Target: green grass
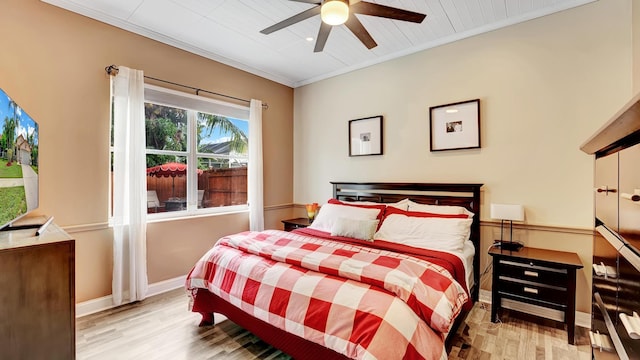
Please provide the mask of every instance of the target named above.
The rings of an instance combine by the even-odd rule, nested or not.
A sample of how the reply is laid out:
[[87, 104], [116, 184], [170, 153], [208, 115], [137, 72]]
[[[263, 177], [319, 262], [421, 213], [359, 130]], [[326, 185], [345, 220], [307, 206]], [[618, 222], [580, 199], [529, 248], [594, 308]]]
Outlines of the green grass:
[[15, 162], [10, 166], [6, 166], [6, 162], [3, 158], [1, 161], [0, 159], [0, 178], [22, 178], [23, 176], [22, 171], [22, 167], [16, 162]]
[[27, 207], [25, 191], [23, 186], [16, 187], [0, 187], [0, 204], [3, 204], [0, 207], [0, 225], [5, 223], [13, 219], [18, 216], [23, 214], [27, 211]]

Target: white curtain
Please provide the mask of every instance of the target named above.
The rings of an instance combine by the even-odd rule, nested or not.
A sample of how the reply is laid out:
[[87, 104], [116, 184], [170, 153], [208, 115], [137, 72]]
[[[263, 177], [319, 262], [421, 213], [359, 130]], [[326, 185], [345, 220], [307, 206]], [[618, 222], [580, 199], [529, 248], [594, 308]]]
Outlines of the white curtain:
[[117, 75], [111, 77], [113, 105], [113, 130], [114, 134], [113, 155], [113, 272], [112, 290], [113, 300], [115, 305], [144, 299], [148, 288], [146, 257], [146, 188], [144, 170], [146, 166], [145, 153], [144, 83], [143, 71], [120, 67]]
[[262, 130], [262, 102], [259, 100], [252, 99], [250, 103], [249, 128], [249, 157], [248, 180], [248, 196], [250, 215], [250, 231], [259, 231], [264, 230], [264, 209], [263, 186], [263, 161]]

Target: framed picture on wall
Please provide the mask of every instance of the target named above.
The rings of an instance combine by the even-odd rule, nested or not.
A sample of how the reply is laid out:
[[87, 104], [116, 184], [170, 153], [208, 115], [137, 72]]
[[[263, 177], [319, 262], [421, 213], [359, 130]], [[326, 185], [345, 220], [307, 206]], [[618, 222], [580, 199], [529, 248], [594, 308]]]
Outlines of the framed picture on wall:
[[377, 116], [352, 120], [349, 121], [349, 156], [358, 156], [379, 155], [383, 155], [383, 117], [381, 115]]
[[437, 151], [480, 148], [480, 99], [466, 101], [449, 104], [430, 107], [430, 151]]

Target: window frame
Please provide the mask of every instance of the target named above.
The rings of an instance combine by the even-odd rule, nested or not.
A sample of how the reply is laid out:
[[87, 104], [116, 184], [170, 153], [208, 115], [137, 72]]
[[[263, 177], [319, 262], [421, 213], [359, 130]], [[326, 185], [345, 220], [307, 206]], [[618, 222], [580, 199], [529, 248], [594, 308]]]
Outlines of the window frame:
[[[151, 154], [173, 155], [187, 157], [187, 164], [197, 164], [198, 158], [213, 158], [212, 153], [202, 153], [197, 151], [197, 142], [198, 116], [199, 112], [218, 115], [249, 122], [249, 107], [182, 92], [145, 83], [144, 88], [144, 102], [187, 110], [187, 151], [149, 149], [145, 147], [145, 156]], [[172, 211], [157, 213], [147, 213], [147, 222], [188, 218], [218, 214], [227, 214], [250, 211], [248, 204], [202, 208], [198, 208], [197, 190], [197, 166], [187, 166], [187, 206], [185, 210]], [[112, 194], [113, 179], [110, 177], [109, 196], [109, 212], [110, 224], [113, 217]], [[238, 156], [216, 155], [215, 158], [227, 158], [231, 159], [240, 158], [247, 159], [247, 167], [250, 163], [249, 153], [245, 156]], [[113, 137], [110, 131], [109, 149], [110, 153], [110, 166], [112, 169]], [[147, 176], [145, 171], [141, 170], [141, 176]], [[111, 130], [113, 126], [113, 119], [111, 118]]]

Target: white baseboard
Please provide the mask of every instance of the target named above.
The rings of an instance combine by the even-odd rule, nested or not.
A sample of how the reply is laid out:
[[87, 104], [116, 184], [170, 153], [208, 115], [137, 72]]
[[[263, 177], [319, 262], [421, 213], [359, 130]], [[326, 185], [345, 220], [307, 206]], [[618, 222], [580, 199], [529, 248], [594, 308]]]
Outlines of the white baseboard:
[[487, 290], [480, 289], [479, 294], [479, 301], [482, 302], [486, 303], [491, 304], [491, 298], [492, 296], [491, 291]]
[[[76, 304], [76, 317], [80, 317], [92, 314], [98, 312], [110, 309], [114, 307], [112, 295], [108, 295], [100, 298], [90, 300]], [[164, 293], [184, 286], [186, 279], [186, 275], [148, 285], [147, 297], [148, 297]]]
[[[515, 301], [508, 299], [503, 299], [502, 306], [509, 309], [525, 312], [534, 315], [558, 321], [564, 321], [564, 316], [563, 312], [538, 306]], [[591, 317], [589, 313], [587, 313], [576, 311], [575, 320], [576, 325], [587, 328], [591, 328]], [[479, 300], [482, 302], [491, 304], [491, 291], [481, 289], [479, 295]]]
[[95, 313], [112, 308], [113, 306], [112, 295], [107, 296], [90, 300], [79, 303], [76, 304], [76, 318], [88, 315]]
[[185, 286], [186, 278], [186, 274], [175, 278], [166, 280], [149, 285], [148, 289], [147, 296], [152, 296], [164, 293]]

